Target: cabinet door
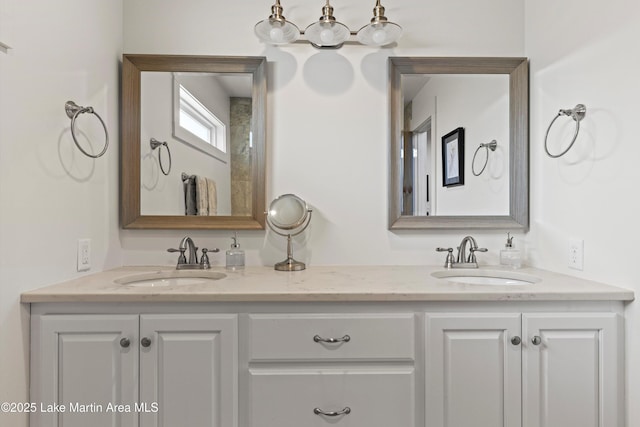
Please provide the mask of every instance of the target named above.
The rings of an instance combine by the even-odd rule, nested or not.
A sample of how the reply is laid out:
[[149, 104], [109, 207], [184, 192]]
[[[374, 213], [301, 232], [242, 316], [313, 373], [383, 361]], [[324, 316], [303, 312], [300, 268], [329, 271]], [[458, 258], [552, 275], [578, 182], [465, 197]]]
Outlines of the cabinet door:
[[426, 314], [425, 362], [426, 384], [426, 427], [516, 427], [521, 425], [521, 347], [519, 342], [521, 327], [521, 314]]
[[622, 329], [621, 318], [613, 313], [579, 313], [575, 314], [523, 314], [523, 334], [526, 339], [523, 355], [524, 379], [523, 391], [524, 395], [523, 417], [524, 427], [564, 427], [569, 426], [592, 427], [618, 427], [623, 425], [622, 363], [620, 350]]
[[202, 427], [236, 427], [237, 421], [237, 315], [195, 315], [142, 315], [140, 330], [141, 341], [140, 356], [141, 369], [140, 404], [146, 406], [147, 410], [140, 413], [141, 427], [172, 427], [179, 426]]
[[32, 400], [40, 405], [35, 413], [31, 414], [31, 425], [53, 427], [132, 427], [138, 425], [138, 418], [134, 411], [117, 410], [125, 406], [134, 407], [138, 393], [138, 315], [41, 315], [33, 318], [32, 355]]

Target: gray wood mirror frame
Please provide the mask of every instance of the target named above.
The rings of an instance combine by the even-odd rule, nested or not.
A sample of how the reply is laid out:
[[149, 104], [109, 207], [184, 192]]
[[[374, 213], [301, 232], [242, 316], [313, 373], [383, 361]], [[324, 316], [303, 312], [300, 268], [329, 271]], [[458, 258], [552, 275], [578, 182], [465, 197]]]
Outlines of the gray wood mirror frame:
[[[529, 126], [528, 58], [456, 57], [389, 57], [390, 141], [389, 196], [389, 230], [412, 229], [491, 229], [526, 230], [529, 226]], [[404, 76], [413, 76], [422, 74], [431, 75], [508, 75], [508, 201], [505, 214], [491, 215], [466, 214], [462, 211], [452, 215], [405, 215], [403, 211], [403, 194], [404, 174], [403, 169], [404, 109], [402, 81]], [[466, 156], [467, 170], [471, 171], [470, 162], [478, 142], [467, 142]], [[440, 144], [440, 138], [434, 138], [433, 143]], [[469, 93], [468, 97], [473, 97], [473, 93]], [[475, 178], [468, 173], [468, 178]]]
[[[265, 229], [265, 202], [266, 101], [266, 57], [199, 56], [124, 54], [122, 68], [121, 167], [120, 171], [121, 181], [121, 224], [123, 228], [136, 229]], [[141, 210], [141, 148], [148, 146], [149, 141], [141, 141], [142, 72], [166, 72], [175, 75], [185, 73], [199, 74], [203, 73], [224, 74], [243, 73], [252, 76], [251, 100], [250, 137], [251, 153], [247, 166], [249, 170], [247, 211], [239, 215], [218, 215], [214, 216], [184, 215], [166, 215], [144, 214]], [[177, 180], [174, 185], [182, 185]]]

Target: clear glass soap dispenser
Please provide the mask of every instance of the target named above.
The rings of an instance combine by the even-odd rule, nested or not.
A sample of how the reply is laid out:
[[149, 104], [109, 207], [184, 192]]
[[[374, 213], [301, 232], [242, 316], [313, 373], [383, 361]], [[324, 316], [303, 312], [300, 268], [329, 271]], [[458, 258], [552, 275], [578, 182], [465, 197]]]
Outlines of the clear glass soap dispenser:
[[500, 251], [500, 264], [506, 266], [516, 269], [521, 267], [522, 263], [521, 251], [513, 246], [513, 236], [510, 236], [510, 233], [507, 233], [507, 240], [504, 249]]
[[234, 232], [234, 236], [232, 238], [233, 242], [229, 250], [226, 251], [226, 268], [232, 270], [244, 269], [245, 264], [245, 253], [243, 249], [240, 249], [240, 244], [238, 243], [237, 232]]

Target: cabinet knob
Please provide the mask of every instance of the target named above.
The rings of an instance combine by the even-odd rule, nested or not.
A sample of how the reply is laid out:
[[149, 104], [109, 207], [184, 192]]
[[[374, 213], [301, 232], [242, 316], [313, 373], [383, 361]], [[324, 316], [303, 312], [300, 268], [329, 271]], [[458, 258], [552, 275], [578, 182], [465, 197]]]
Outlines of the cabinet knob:
[[351, 338], [350, 337], [349, 335], [344, 335], [343, 337], [339, 338], [324, 338], [318, 335], [316, 335], [312, 338], [315, 342], [334, 343], [349, 342]]
[[336, 417], [341, 415], [345, 415], [349, 414], [352, 410], [348, 407], [345, 407], [343, 410], [339, 411], [325, 411], [319, 408], [314, 408], [313, 412], [317, 415], [321, 415], [331, 417]]
[[151, 344], [151, 339], [147, 337], [143, 337], [141, 340], [141, 345], [144, 347], [149, 347]]
[[120, 344], [122, 348], [128, 348], [130, 345], [130, 341], [129, 339], [125, 337], [120, 340]]
[[514, 345], [519, 345], [521, 342], [521, 338], [519, 336], [515, 336], [511, 338], [511, 343]]
[[533, 345], [539, 345], [543, 342], [542, 341], [541, 337], [536, 335], [535, 337], [534, 335], [531, 341]]

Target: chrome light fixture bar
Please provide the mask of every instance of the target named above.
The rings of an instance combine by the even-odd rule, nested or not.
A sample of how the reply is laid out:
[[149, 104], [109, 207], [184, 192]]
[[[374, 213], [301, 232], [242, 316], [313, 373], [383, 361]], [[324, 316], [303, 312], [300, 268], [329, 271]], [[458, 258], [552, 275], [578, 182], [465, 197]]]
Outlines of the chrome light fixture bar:
[[271, 7], [272, 14], [266, 19], [257, 23], [255, 27], [255, 33], [265, 43], [277, 45], [292, 43], [299, 39], [301, 35], [316, 48], [340, 48], [347, 41], [350, 36], [355, 35], [359, 43], [371, 46], [385, 46], [398, 40], [403, 30], [399, 25], [389, 21], [384, 15], [386, 9], [381, 5], [380, 0], [376, 0], [376, 5], [373, 10], [374, 16], [369, 23], [356, 32], [350, 31], [348, 27], [336, 20], [333, 14], [334, 9], [327, 0], [322, 9], [322, 15], [319, 20], [309, 25], [304, 31], [300, 31], [297, 26], [289, 21], [282, 15], [283, 9], [279, 0]]

